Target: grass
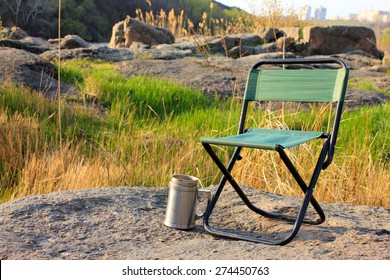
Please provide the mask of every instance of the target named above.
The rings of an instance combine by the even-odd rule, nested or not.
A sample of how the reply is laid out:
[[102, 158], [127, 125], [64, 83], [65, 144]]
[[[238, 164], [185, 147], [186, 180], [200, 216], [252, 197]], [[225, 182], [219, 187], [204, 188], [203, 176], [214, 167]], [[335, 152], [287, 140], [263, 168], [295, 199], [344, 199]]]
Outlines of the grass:
[[366, 90], [379, 92], [390, 96], [390, 90], [386, 89], [383, 89], [379, 88], [373, 84], [373, 82], [366, 78], [351, 78], [349, 82], [349, 87], [357, 89], [361, 89]]
[[[223, 100], [211, 99], [199, 91], [195, 91], [173, 82], [146, 76], [126, 78], [116, 72], [113, 64], [87, 61], [68, 61], [63, 63], [62, 76], [68, 83], [74, 83], [79, 87], [80, 95], [62, 99], [62, 135], [58, 131], [57, 103], [44, 98], [41, 94], [8, 82], [0, 84], [0, 181], [1, 185], [0, 198], [2, 202], [32, 194], [39, 194], [68, 189], [80, 189], [89, 187], [128, 186], [143, 186], [166, 187], [173, 173], [191, 174], [200, 178], [204, 186], [216, 184], [221, 176], [200, 145], [200, 137], [205, 135], [212, 136], [236, 133], [238, 120], [241, 107], [239, 99]], [[333, 163], [323, 174], [315, 194], [319, 200], [331, 202], [342, 202], [390, 207], [388, 182], [390, 178], [389, 167], [390, 153], [389, 142], [389, 103], [382, 105], [344, 113], [336, 155]], [[240, 182], [269, 191], [291, 195], [299, 195], [298, 187], [291, 187], [293, 180], [273, 153], [247, 152], [243, 154], [244, 158], [234, 170]], [[261, 112], [255, 105], [250, 111], [250, 124], [295, 128], [310, 126], [320, 129], [324, 127], [329, 116], [329, 108], [318, 107], [313, 115], [303, 111], [289, 111], [283, 108], [274, 112], [269, 111]], [[305, 179], [310, 175], [314, 159], [319, 150], [319, 142], [288, 151]], [[226, 161], [229, 151], [221, 149], [219, 153]], [[59, 145], [60, 136], [63, 144]]]

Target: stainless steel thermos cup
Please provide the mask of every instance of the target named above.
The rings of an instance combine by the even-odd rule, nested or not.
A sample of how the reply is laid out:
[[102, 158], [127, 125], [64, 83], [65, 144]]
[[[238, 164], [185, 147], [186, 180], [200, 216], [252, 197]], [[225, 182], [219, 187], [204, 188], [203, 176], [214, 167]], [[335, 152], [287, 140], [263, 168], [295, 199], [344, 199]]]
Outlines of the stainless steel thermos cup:
[[169, 186], [169, 190], [167, 206], [165, 220], [164, 224], [167, 226], [185, 230], [195, 228], [195, 221], [203, 217], [204, 213], [201, 214], [197, 213], [197, 206], [201, 192], [206, 193], [207, 197], [207, 205], [210, 200], [211, 194], [210, 190], [198, 189], [199, 179], [193, 176], [180, 174], [177, 174], [172, 176]]

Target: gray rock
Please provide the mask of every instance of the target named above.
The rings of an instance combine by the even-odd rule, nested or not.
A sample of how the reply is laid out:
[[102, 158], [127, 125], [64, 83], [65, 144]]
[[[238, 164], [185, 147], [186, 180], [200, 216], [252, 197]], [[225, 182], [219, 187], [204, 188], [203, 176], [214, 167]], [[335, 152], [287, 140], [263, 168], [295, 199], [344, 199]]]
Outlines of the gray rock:
[[[9, 80], [18, 85], [26, 86], [38, 91], [41, 91], [47, 98], [55, 98], [57, 94], [58, 83], [55, 78], [57, 74], [56, 70], [53, 64], [41, 58], [37, 55], [23, 50], [8, 48], [0, 48], [0, 81], [4, 82], [5, 80]], [[61, 93], [65, 93], [68, 92], [69, 88], [66, 84], [61, 83]]]
[[37, 42], [35, 41], [31, 41], [27, 40], [25, 41], [21, 40], [1, 39], [0, 40], [0, 47], [5, 47], [18, 49], [27, 51], [32, 53], [39, 54], [40, 54], [49, 50], [50, 49], [48, 46], [41, 44], [37, 44]]
[[277, 51], [290, 51], [292, 49], [291, 47], [293, 40], [292, 38], [288, 37], [281, 37], [277, 39], [276, 43]]
[[114, 48], [120, 48], [125, 47], [124, 25], [124, 21], [122, 21], [115, 24], [112, 29], [112, 34], [110, 42], [109, 47]]
[[[231, 69], [224, 69], [224, 65], [226, 64], [225, 57], [216, 58], [211, 62], [204, 58], [184, 57], [186, 58], [171, 60], [147, 60], [137, 59], [126, 61], [119, 63], [117, 69], [126, 76], [130, 76], [143, 74], [166, 78], [183, 84], [195, 89], [200, 89], [207, 94], [213, 95], [217, 94], [224, 95], [229, 95], [233, 94], [235, 81], [234, 75], [232, 73]], [[218, 67], [214, 67], [214, 63], [220, 66]], [[245, 74], [238, 74], [244, 78]]]
[[[224, 53], [222, 54], [231, 53], [237, 53], [237, 47], [242, 48], [247, 46], [252, 47], [259, 45], [263, 43], [263, 41], [261, 37], [255, 34], [240, 34], [232, 36], [233, 35], [221, 37], [217, 37], [206, 43], [201, 47], [206, 50], [207, 50], [211, 53]], [[246, 51], [252, 52], [248, 48]]]
[[[334, 204], [322, 203], [327, 219], [323, 224], [316, 226], [306, 225], [301, 228], [296, 238], [286, 246], [273, 246], [215, 237], [205, 232], [199, 220], [194, 230], [177, 230], [163, 225], [168, 193], [168, 188], [118, 187], [119, 188], [89, 189], [77, 191], [65, 191], [43, 195], [31, 196], [0, 205], [0, 256], [4, 259], [19, 259], [23, 260], [38, 259], [145, 259], [233, 259], [279, 259], [374, 260], [390, 260], [390, 210], [378, 207], [354, 206], [340, 203]], [[293, 225], [279, 221], [277, 227], [275, 222], [261, 218], [248, 209], [230, 187], [225, 189], [212, 216], [212, 224], [222, 228], [238, 231], [249, 231], [254, 235], [266, 229], [271, 232], [290, 230]], [[297, 206], [300, 200], [292, 197], [285, 197], [244, 187], [244, 191], [252, 201], [256, 201], [263, 208], [275, 211], [286, 209], [289, 205]]]
[[350, 68], [356, 70], [360, 69], [364, 67], [379, 66], [383, 63], [380, 59], [375, 58], [368, 54], [362, 51], [352, 51], [354, 52], [349, 52], [342, 54], [337, 54], [333, 56], [335, 56], [348, 61]]
[[77, 35], [68, 35], [61, 39], [60, 47], [64, 49], [86, 48], [90, 47], [90, 44]]
[[118, 23], [114, 25], [110, 42], [109, 46], [113, 48], [122, 47], [130, 47], [133, 42], [140, 42], [146, 44], [150, 46], [160, 44], [171, 44], [175, 42], [175, 37], [172, 32], [167, 29], [151, 25], [135, 19], [128, 17], [127, 19]]
[[314, 26], [316, 27], [304, 27], [304, 41], [309, 43], [308, 55], [320, 55], [318, 54], [326, 55], [337, 54], [360, 50], [369, 54], [378, 59], [382, 59], [383, 53], [377, 49], [376, 42], [376, 37], [374, 31], [370, 28], [359, 26], [338, 26], [320, 27]]
[[308, 45], [304, 42], [295, 42], [291, 44], [292, 51], [296, 53], [301, 53], [306, 50], [307, 46]]
[[148, 49], [151, 47], [147, 44], [145, 44], [141, 42], [133, 42], [130, 46], [129, 48], [133, 50], [143, 50]]
[[[109, 48], [105, 46], [73, 49], [64, 49], [60, 51], [61, 59], [67, 60], [68, 59], [100, 59], [100, 60], [116, 62], [131, 60], [137, 58], [143, 60], [171, 60], [178, 59], [189, 56], [193, 56], [192, 50], [182, 50], [172, 47], [168, 47], [165, 45], [160, 45], [166, 47], [155, 48], [149, 49], [141, 47], [142, 48]], [[58, 58], [58, 50], [52, 50], [39, 55], [43, 58], [49, 61], [53, 61]]]
[[259, 46], [254, 47], [254, 52], [255, 56], [257, 54], [269, 53], [278, 51], [277, 50], [277, 44], [275, 43], [266, 43], [266, 44]]
[[34, 45], [39, 46], [43, 48], [49, 48], [51, 47], [51, 43], [39, 37], [34, 37], [28, 36], [19, 40], [20, 42], [24, 42], [25, 43]]
[[15, 26], [11, 28], [6, 27], [1, 30], [1, 34], [5, 37], [12, 40], [19, 40], [28, 36], [27, 32], [20, 28], [21, 27], [15, 27]]
[[[103, 46], [101, 47], [80, 48], [76, 49], [64, 49], [60, 51], [60, 55], [62, 60], [73, 59], [82, 59], [86, 58], [91, 59], [99, 59], [107, 61], [117, 62], [126, 60], [130, 60], [134, 58], [133, 52], [126, 48], [122, 48], [114, 49]], [[49, 61], [53, 61], [58, 59], [58, 50], [52, 50], [39, 55], [44, 59]]]
[[273, 42], [274, 42], [279, 38], [284, 36], [285, 34], [284, 32], [278, 29], [274, 28], [267, 27], [263, 27], [256, 31], [256, 35], [257, 34], [264, 39], [266, 43]]
[[238, 58], [242, 57], [247, 56], [253, 55], [255, 53], [254, 50], [255, 49], [254, 47], [246, 46], [237, 46], [232, 48], [228, 51], [228, 55], [229, 57]]

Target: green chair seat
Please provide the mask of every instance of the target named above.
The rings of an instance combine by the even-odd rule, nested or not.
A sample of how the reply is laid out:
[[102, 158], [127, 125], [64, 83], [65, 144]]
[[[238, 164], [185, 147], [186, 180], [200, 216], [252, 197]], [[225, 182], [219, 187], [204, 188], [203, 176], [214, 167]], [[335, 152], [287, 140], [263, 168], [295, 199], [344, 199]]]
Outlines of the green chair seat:
[[201, 138], [201, 142], [204, 143], [219, 145], [236, 146], [251, 148], [263, 149], [272, 150], [276, 150], [278, 146], [285, 148], [289, 148], [303, 143], [320, 137], [323, 135], [323, 132], [302, 131], [292, 130], [275, 130], [271, 129], [251, 128], [245, 133], [232, 136], [222, 137], [220, 138], [204, 137]]

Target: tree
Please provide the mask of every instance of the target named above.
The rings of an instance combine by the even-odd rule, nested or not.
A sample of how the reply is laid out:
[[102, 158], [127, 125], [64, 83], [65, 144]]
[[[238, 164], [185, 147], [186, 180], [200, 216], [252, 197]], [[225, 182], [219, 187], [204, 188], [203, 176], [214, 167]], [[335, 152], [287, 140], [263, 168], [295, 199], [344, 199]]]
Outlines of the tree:
[[29, 0], [31, 1], [27, 1], [27, 3], [24, 8], [22, 13], [23, 19], [24, 24], [29, 24], [30, 20], [34, 23], [35, 23], [38, 17], [43, 15], [47, 6], [49, 0]]
[[21, 5], [23, 0], [3, 0], [3, 1], [9, 9], [14, 16], [15, 18], [15, 25], [17, 25], [18, 27], [19, 21], [19, 16]]

